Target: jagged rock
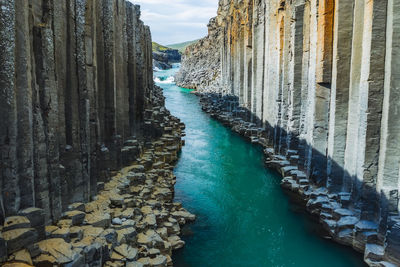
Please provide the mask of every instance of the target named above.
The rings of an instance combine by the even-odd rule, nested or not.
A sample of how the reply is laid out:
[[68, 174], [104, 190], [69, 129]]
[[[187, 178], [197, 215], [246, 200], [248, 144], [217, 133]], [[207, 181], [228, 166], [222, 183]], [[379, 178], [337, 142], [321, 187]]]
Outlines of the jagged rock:
[[143, 267], [145, 266], [141, 263], [136, 261], [134, 262], [128, 262], [126, 263], [126, 267]]
[[122, 221], [120, 218], [113, 218], [112, 220], [112, 224], [118, 225], [122, 225], [123, 222]]
[[380, 261], [383, 259], [384, 253], [384, 247], [376, 244], [366, 244], [365, 249], [364, 258], [369, 260], [376, 261]]
[[124, 258], [130, 261], [136, 260], [138, 255], [138, 250], [135, 248], [131, 247], [126, 244], [123, 244], [119, 246], [114, 248], [115, 253], [116, 252]]
[[68, 207], [68, 211], [78, 211], [85, 212], [85, 205], [82, 203], [72, 203], [74, 204], [70, 204]]
[[196, 217], [195, 215], [190, 213], [186, 211], [174, 211], [176, 212], [172, 212], [171, 215], [176, 219], [184, 218], [184, 219], [189, 221], [193, 221], [197, 218]]
[[38, 237], [38, 235], [35, 229], [31, 228], [25, 228], [21, 229], [16, 229], [7, 231], [2, 233], [2, 235], [7, 244], [7, 248], [8, 254], [18, 251], [36, 242]]
[[95, 227], [91, 225], [87, 226], [83, 226], [81, 227], [84, 233], [84, 237], [88, 236], [95, 237], [93, 238], [100, 236], [104, 231], [104, 229], [100, 227]]
[[71, 219], [61, 219], [63, 220], [59, 220], [57, 223], [57, 226], [62, 228], [65, 227], [69, 227], [73, 226], [72, 221]]
[[44, 210], [39, 208], [33, 207], [22, 210], [20, 212], [19, 210], [19, 215], [28, 218], [30, 222], [32, 228], [35, 228], [38, 233], [39, 240], [45, 238], [45, 214]]
[[110, 198], [111, 204], [114, 206], [118, 207], [122, 207], [124, 203], [124, 198], [118, 195], [112, 195]]
[[53, 232], [59, 229], [59, 227], [52, 225], [47, 226], [45, 227], [46, 237], [50, 237]]
[[118, 243], [121, 244], [133, 242], [135, 241], [137, 233], [135, 228], [131, 227], [130, 228], [126, 228], [115, 231], [117, 232], [117, 235]]
[[140, 264], [142, 264], [143, 267], [148, 267], [152, 266], [150, 264], [150, 258], [148, 257], [143, 257], [145, 258], [141, 258], [137, 260]]
[[357, 217], [353, 216], [343, 216], [337, 223], [337, 228], [338, 230], [347, 229], [353, 229], [356, 224], [359, 220]]
[[117, 231], [113, 229], [107, 229], [103, 231], [100, 236], [105, 238], [105, 239], [108, 243], [113, 244], [117, 243], [118, 237]]
[[69, 242], [70, 240], [70, 228], [64, 227], [62, 228], [60, 228], [51, 233], [50, 238], [54, 238], [56, 239], [60, 238], [66, 240], [64, 241]]
[[339, 220], [341, 217], [348, 216], [353, 216], [354, 214], [353, 212], [347, 209], [340, 208], [333, 211], [333, 217], [335, 220]]
[[94, 226], [92, 227], [97, 227], [106, 228], [110, 225], [111, 221], [111, 217], [110, 214], [106, 213], [94, 212], [96, 213], [92, 213], [86, 214], [85, 221], [85, 223]]
[[155, 267], [162, 267], [167, 266], [167, 258], [163, 255], [159, 255], [154, 258], [150, 259], [150, 266]]
[[172, 249], [176, 250], [182, 248], [185, 244], [185, 242], [178, 237], [180, 236], [174, 235], [169, 237], [168, 238], [168, 242], [171, 244], [172, 248]]
[[85, 219], [86, 213], [76, 210], [72, 210], [74, 211], [68, 211], [64, 213], [64, 218], [69, 219], [71, 220], [72, 224], [73, 225], [78, 226], [76, 225], [81, 225]]
[[156, 219], [155, 215], [154, 214], [150, 214], [146, 216], [143, 221], [146, 225], [150, 226], [155, 227], [157, 222]]
[[7, 217], [4, 222], [3, 231], [3, 232], [6, 231], [17, 229], [26, 228], [30, 228], [31, 226], [31, 224], [28, 218], [23, 216], [13, 216], [11, 217]]
[[28, 250], [24, 249], [19, 251], [18, 251], [13, 254], [13, 256], [12, 256], [14, 261], [21, 262], [31, 265], [33, 265], [33, 263], [31, 257], [31, 256]]
[[137, 237], [137, 240], [138, 244], [147, 245], [145, 246], [157, 248], [162, 248], [164, 244], [162, 239], [158, 234], [158, 233], [153, 230], [149, 230], [144, 233], [139, 233]]
[[48, 257], [38, 258], [34, 259], [35, 264], [39, 265], [44, 263], [45, 261], [49, 261], [53, 264], [66, 264], [74, 262], [81, 257], [75, 250], [74, 252], [72, 245], [66, 242], [60, 238], [53, 239], [49, 239], [41, 241], [38, 244], [41, 251], [42, 255], [46, 255]]
[[74, 226], [69, 229], [70, 231], [70, 238], [73, 239], [81, 240], [83, 237], [83, 232], [82, 228], [77, 226]]

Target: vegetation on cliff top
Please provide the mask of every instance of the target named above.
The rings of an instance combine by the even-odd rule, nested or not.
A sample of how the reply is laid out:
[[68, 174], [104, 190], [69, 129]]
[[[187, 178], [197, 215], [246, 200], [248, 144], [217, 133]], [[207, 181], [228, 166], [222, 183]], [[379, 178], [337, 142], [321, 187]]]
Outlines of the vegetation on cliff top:
[[165, 52], [169, 50], [173, 50], [171, 48], [161, 45], [155, 42], [152, 42], [152, 51], [155, 52]]
[[181, 43], [174, 44], [168, 45], [166, 45], [170, 48], [177, 49], [179, 52], [184, 53], [185, 49], [192, 44], [198, 41], [199, 40], [192, 40], [194, 41], [189, 41]]

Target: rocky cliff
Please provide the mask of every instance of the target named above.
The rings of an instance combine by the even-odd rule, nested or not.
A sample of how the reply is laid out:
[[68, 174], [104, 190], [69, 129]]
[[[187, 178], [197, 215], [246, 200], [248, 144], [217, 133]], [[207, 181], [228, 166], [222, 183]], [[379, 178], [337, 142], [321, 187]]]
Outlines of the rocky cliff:
[[42, 207], [46, 212], [47, 221], [58, 219], [63, 209], [71, 202], [89, 200], [97, 191], [97, 183], [106, 181], [109, 171], [120, 167], [121, 145], [133, 136], [142, 136], [145, 123], [145, 109], [151, 107], [153, 95], [151, 40], [150, 30], [139, 20], [140, 8], [122, 0], [96, 1], [39, 1], [9, 0], [0, 2], [0, 56], [3, 63], [0, 67], [0, 103], [1, 193], [1, 221], [6, 216], [16, 214], [19, 210], [32, 206]]
[[0, 126], [0, 266], [170, 266], [172, 250], [180, 248], [185, 244], [178, 236], [181, 225], [195, 216], [185, 211], [179, 203], [173, 203], [175, 177], [172, 170], [181, 148], [184, 125], [165, 109], [162, 89], [153, 85], [151, 33], [140, 19], [140, 7], [123, 0], [33, 0], [0, 0]]
[[184, 55], [181, 72], [177, 76], [177, 83], [182, 86], [196, 89], [201, 93], [204, 109], [240, 133], [266, 148], [267, 164], [278, 169], [285, 177], [281, 185], [306, 202], [308, 210], [318, 218], [333, 238], [364, 253], [367, 263], [375, 267], [388, 261], [400, 265], [399, 172], [400, 149], [398, 120], [400, 78], [400, 30], [399, 1], [317, 0], [274, 1], [259, 0], [255, 1], [221, 0], [219, 4], [218, 16], [210, 21], [209, 36], [188, 48]]
[[152, 43], [153, 57], [153, 66], [156, 70], [156, 68], [161, 69], [168, 69], [173, 68], [171, 64], [181, 62], [181, 54], [178, 50], [169, 48], [158, 44], [154, 42]]

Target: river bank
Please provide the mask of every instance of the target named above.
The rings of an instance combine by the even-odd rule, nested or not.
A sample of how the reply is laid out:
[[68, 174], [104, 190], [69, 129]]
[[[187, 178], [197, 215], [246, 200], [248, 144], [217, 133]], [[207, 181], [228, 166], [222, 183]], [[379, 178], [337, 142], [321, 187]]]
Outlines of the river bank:
[[[345, 193], [335, 194], [329, 193], [327, 188], [319, 185], [314, 181], [309, 180], [305, 172], [299, 167], [300, 161], [300, 157], [297, 151], [287, 151], [287, 157], [280, 154], [275, 153], [276, 149], [271, 144], [267, 132], [247, 109], [239, 106], [238, 98], [234, 96], [223, 96], [219, 94], [198, 93], [194, 93], [200, 97], [200, 102], [203, 111], [249, 141], [254, 144], [260, 145], [263, 149], [265, 157], [265, 164], [267, 168], [276, 170], [282, 178], [281, 187], [287, 192], [291, 199], [304, 208], [316, 221], [320, 223], [325, 231], [325, 238], [331, 239], [343, 245], [349, 246], [364, 255], [364, 261], [370, 266], [393, 266], [383, 259], [383, 241], [379, 239], [377, 231], [378, 225], [373, 222], [362, 219], [360, 214], [355, 210], [350, 208], [350, 193]], [[285, 133], [279, 133], [278, 129], [278, 134], [285, 135]]]
[[74, 203], [68, 206], [67, 211], [62, 215], [62, 219], [51, 225], [45, 225], [43, 209], [31, 208], [21, 211], [19, 215], [7, 218], [2, 230], [2, 236], [7, 242], [8, 261], [1, 266], [46, 266], [52, 265], [73, 266], [150, 266], [172, 266], [172, 251], [180, 248], [185, 244], [180, 238], [181, 226], [195, 219], [194, 215], [186, 211], [181, 204], [173, 201], [176, 178], [172, 171], [178, 158], [178, 154], [184, 144], [183, 139], [185, 126], [164, 107], [162, 92], [156, 88], [160, 105], [146, 111], [146, 120], [147, 138], [143, 140], [133, 139], [124, 142], [121, 161], [126, 167], [114, 173], [108, 182], [98, 184], [98, 194], [89, 203]]

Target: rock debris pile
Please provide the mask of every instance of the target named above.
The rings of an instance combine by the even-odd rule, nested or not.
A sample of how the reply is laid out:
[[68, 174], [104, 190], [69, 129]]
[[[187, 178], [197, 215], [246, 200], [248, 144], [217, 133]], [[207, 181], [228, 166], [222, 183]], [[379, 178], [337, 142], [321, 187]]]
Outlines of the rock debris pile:
[[70, 266], [83, 266], [87, 264], [91, 266], [172, 266], [172, 251], [183, 247], [185, 243], [179, 237], [182, 225], [195, 220], [195, 216], [183, 209], [181, 203], [173, 203], [175, 178], [173, 171], [174, 163], [183, 144], [181, 137], [184, 133], [184, 125], [172, 116], [166, 115], [164, 123], [164, 133], [158, 140], [142, 144], [135, 140], [127, 140], [125, 148], [127, 151], [135, 145], [135, 150], [139, 150], [139, 157], [129, 166], [114, 174], [111, 180], [101, 185], [102, 189], [94, 199], [87, 203], [71, 203], [59, 221], [52, 225], [45, 225], [45, 218], [43, 209], [35, 208], [28, 208], [20, 211], [18, 215], [7, 217], [1, 230], [0, 246], [6, 249], [6, 254], [1, 255], [2, 259], [9, 261], [3, 266], [13, 266], [10, 262], [15, 262], [38, 266], [51, 266], [55, 265]]

